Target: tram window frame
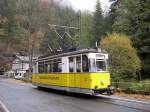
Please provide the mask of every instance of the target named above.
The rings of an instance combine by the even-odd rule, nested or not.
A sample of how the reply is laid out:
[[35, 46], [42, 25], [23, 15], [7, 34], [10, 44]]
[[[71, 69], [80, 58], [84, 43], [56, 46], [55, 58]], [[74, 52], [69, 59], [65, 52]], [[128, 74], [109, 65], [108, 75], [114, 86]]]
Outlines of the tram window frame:
[[[70, 73], [76, 73], [76, 56], [69, 57], [68, 59], [69, 60], [69, 71]], [[70, 63], [70, 58], [73, 61]], [[72, 63], [72, 65], [71, 64]], [[73, 67], [71, 68], [71, 67]], [[72, 69], [72, 70], [71, 70]]]
[[[49, 60], [45, 60], [38, 62], [38, 70], [39, 68], [38, 73], [58, 73], [62, 72], [62, 61], [60, 57], [59, 59], [55, 59], [51, 60], [53, 59]], [[42, 69], [42, 70], [39, 69], [43, 68]]]
[[69, 62], [69, 72], [74, 72], [74, 58], [72, 57], [70, 57], [68, 58]]
[[53, 72], [58, 72], [58, 63], [54, 63], [53, 70]]
[[44, 63], [44, 73], [47, 73], [48, 71], [48, 64], [46, 63]]
[[50, 67], [50, 61], [48, 60], [44, 60], [44, 73], [49, 73]]
[[[76, 72], [82, 72], [82, 59], [81, 55], [77, 56], [76, 57]], [[78, 60], [78, 58], [79, 58], [79, 59]]]
[[[88, 62], [88, 58], [87, 55], [82, 55], [82, 72], [89, 72], [89, 62]], [[86, 59], [85, 61], [84, 59]], [[86, 57], [86, 58], [85, 57]]]
[[[96, 72], [103, 72], [107, 71], [107, 65], [106, 60], [102, 59], [104, 60], [100, 59], [97, 59], [96, 62]], [[99, 69], [98, 71], [98, 64], [97, 66], [98, 62], [103, 62], [101, 63], [102, 65]]]
[[59, 73], [62, 72], [62, 63], [58, 63], [58, 71]]
[[49, 67], [48, 68], [48, 73], [53, 73], [53, 64], [52, 60], [49, 64], [48, 62]]
[[50, 64], [46, 64], [48, 65], [47, 67], [47, 71], [49, 74], [50, 70]]
[[96, 66], [96, 62], [95, 58], [89, 58], [89, 72], [96, 72], [97, 71]]
[[43, 73], [44, 71], [44, 61], [42, 62], [38, 62], [38, 73]]
[[[58, 73], [62, 72], [62, 60], [60, 59], [54, 59], [52, 64], [53, 66], [52, 65], [53, 73]], [[61, 65], [61, 66], [60, 67], [60, 65]]]

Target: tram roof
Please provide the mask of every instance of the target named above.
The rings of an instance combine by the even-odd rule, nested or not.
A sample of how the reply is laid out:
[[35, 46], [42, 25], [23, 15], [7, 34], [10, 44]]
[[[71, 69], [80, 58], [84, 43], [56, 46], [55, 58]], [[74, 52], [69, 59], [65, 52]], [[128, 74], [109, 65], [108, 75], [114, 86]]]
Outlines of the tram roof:
[[88, 49], [82, 49], [74, 51], [73, 51], [62, 53], [52, 55], [44, 56], [39, 57], [38, 60], [47, 59], [59, 58], [60, 57], [68, 56], [81, 54], [92, 53], [105, 53], [106, 55], [106, 51], [102, 50], [102, 51], [97, 50], [99, 49], [92, 49], [86, 48]]

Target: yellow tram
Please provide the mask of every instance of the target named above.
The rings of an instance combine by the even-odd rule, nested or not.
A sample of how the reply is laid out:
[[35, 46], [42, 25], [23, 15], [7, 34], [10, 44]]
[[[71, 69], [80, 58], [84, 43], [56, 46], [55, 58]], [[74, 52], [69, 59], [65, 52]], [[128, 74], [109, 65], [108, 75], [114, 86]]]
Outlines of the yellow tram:
[[96, 49], [83, 49], [81, 50], [63, 53], [51, 56], [41, 57], [38, 58], [35, 63], [33, 67], [32, 81], [33, 85], [37, 86], [38, 87], [43, 87], [72, 92], [88, 94], [95, 95], [95, 94], [108, 93], [112, 93], [113, 89], [110, 85], [110, 74], [108, 71], [108, 54], [104, 52], [99, 51]]

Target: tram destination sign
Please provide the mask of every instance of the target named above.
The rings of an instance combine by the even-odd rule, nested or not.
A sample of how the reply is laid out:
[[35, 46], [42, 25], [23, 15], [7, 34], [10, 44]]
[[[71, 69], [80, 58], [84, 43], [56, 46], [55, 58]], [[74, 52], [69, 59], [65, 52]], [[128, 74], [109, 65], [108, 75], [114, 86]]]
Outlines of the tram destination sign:
[[96, 58], [99, 59], [105, 59], [105, 55], [100, 54], [96, 54]]
[[38, 78], [43, 79], [48, 79], [55, 80], [59, 80], [59, 77], [55, 76], [41, 76]]

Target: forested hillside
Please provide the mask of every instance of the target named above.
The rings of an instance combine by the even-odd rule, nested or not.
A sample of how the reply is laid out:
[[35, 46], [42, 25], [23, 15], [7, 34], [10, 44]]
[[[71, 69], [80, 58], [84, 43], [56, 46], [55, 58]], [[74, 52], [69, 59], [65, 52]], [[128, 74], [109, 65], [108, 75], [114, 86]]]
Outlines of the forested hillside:
[[150, 0], [112, 0], [110, 1], [114, 1], [111, 7], [110, 15], [112, 23], [112, 31], [122, 33], [130, 36], [130, 38], [132, 41], [134, 46], [137, 50], [137, 52], [141, 60], [141, 73], [143, 78], [150, 78], [150, 18]]
[[[54, 50], [63, 49], [67, 49], [72, 47], [81, 48], [95, 47], [96, 42], [100, 43], [103, 38], [109, 34], [113, 32], [120, 33], [127, 35], [132, 42], [135, 49], [135, 53], [137, 53], [140, 58], [141, 62], [141, 68], [137, 74], [141, 74], [143, 79], [150, 78], [150, 18], [150, 0], [109, 0], [111, 4], [109, 11], [106, 12], [102, 10], [100, 0], [97, 1], [95, 8], [95, 12], [82, 11], [80, 17], [80, 11], [76, 11], [69, 5], [69, 1], [65, 0], [65, 4], [60, 1], [64, 0], [0, 0], [0, 50], [1, 54], [4, 53], [16, 53], [20, 52], [33, 55], [47, 54], [50, 53], [50, 48]], [[72, 40], [68, 39], [70, 38], [65, 38], [61, 41], [54, 31], [50, 28], [48, 24], [54, 24], [58, 25], [76, 27], [81, 29], [76, 31], [70, 30], [68, 31], [74, 39]], [[64, 29], [60, 29], [59, 33], [63, 35]]]

